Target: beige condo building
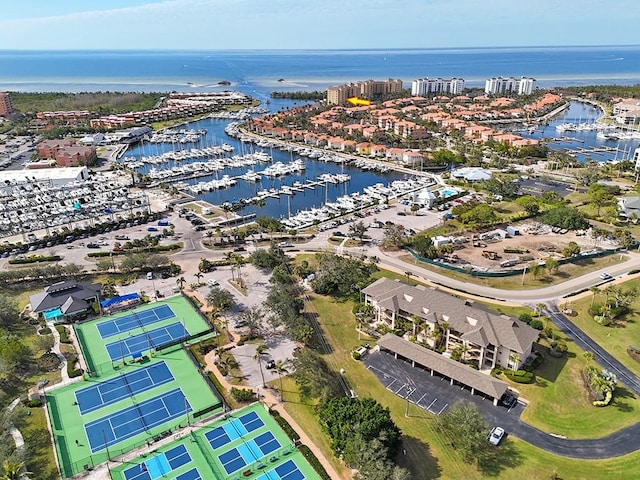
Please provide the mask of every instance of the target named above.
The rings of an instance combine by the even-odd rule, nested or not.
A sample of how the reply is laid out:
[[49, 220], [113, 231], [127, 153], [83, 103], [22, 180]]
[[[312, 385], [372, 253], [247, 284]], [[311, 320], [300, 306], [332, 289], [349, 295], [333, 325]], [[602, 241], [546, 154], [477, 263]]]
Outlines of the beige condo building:
[[403, 86], [402, 80], [398, 79], [389, 79], [385, 81], [379, 81], [369, 80], [346, 84], [334, 87], [327, 88], [327, 104], [341, 105], [346, 103], [347, 98], [354, 97], [358, 97], [370, 99], [378, 95], [383, 95], [393, 93], [401, 93]]

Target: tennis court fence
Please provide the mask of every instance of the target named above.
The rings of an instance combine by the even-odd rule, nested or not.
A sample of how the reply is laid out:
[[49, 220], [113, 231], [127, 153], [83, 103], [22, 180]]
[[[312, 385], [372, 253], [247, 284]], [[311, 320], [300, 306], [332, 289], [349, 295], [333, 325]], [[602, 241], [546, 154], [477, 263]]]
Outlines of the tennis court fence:
[[158, 346], [154, 349], [159, 352], [169, 348], [183, 343], [187, 343], [193, 340], [201, 338], [213, 333], [216, 332], [215, 328], [211, 328], [202, 332], [175, 339], [173, 340]]

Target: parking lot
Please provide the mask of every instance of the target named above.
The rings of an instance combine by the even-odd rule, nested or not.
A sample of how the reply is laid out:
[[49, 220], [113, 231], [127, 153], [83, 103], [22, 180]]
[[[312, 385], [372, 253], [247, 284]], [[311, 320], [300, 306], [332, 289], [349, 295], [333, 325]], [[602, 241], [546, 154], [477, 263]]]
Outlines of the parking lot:
[[[280, 361], [285, 363], [292, 358], [296, 344], [291, 340], [283, 335], [273, 335], [265, 339], [262, 343], [266, 345], [268, 349], [263, 355], [261, 360], [262, 364], [262, 371], [264, 375], [264, 381], [269, 382], [278, 378], [277, 370], [266, 368], [268, 360], [272, 360], [276, 363]], [[262, 378], [260, 372], [260, 367], [257, 361], [254, 357], [256, 350], [257, 344], [246, 344], [233, 348], [231, 352], [238, 363], [241, 370], [248, 385], [254, 387], [262, 387]], [[290, 367], [286, 366], [287, 373], [291, 373]]]
[[436, 375], [432, 376], [428, 371], [416, 367], [385, 352], [370, 352], [363, 357], [363, 362], [367, 367], [389, 391], [435, 415], [445, 413], [454, 404], [461, 401], [475, 403], [483, 411], [492, 411], [492, 418], [508, 416], [518, 419], [525, 405], [519, 401], [514, 407], [509, 409], [503, 406], [494, 406], [491, 399], [479, 394], [472, 395], [469, 388], [456, 383], [451, 385], [449, 379]]

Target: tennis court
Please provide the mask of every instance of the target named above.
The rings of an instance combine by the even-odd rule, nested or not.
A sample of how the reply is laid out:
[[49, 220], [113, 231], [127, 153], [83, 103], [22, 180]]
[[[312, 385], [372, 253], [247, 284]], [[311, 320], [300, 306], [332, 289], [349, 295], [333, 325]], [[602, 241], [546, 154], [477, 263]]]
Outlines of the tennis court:
[[118, 334], [147, 326], [176, 316], [171, 308], [166, 303], [152, 308], [133, 313], [114, 319], [102, 322], [97, 324], [97, 328], [100, 334], [101, 338], [107, 338]]
[[76, 401], [82, 415], [86, 414], [134, 395], [174, 380], [173, 375], [164, 361], [124, 374], [107, 381], [103, 382], [82, 389], [75, 392]]
[[117, 412], [86, 424], [84, 428], [92, 453], [102, 450], [106, 447], [116, 444], [126, 439], [153, 428], [166, 422], [184, 415], [191, 410], [191, 406], [179, 387], [163, 394], [121, 410]]
[[[127, 469], [123, 473], [126, 480], [155, 480], [161, 477], [167, 478], [172, 471], [176, 470], [192, 461], [191, 457], [185, 446], [181, 444], [163, 453], [157, 454], [141, 463]], [[182, 480], [196, 480], [201, 478], [198, 469], [194, 468], [174, 478]]]
[[304, 480], [306, 477], [300, 470], [297, 465], [293, 460], [287, 460], [286, 462], [256, 478], [256, 480]]
[[107, 351], [112, 361], [119, 360], [145, 351], [149, 351], [153, 348], [156, 348], [178, 339], [185, 338], [190, 334], [181, 322], [176, 322], [166, 326], [161, 327], [136, 335], [124, 338], [120, 340], [106, 345]]
[[224, 453], [219, 455], [219, 460], [228, 474], [232, 473], [239, 470], [245, 466], [256, 462], [282, 446], [270, 431], [269, 431], [250, 440], [246, 441], [234, 448]]

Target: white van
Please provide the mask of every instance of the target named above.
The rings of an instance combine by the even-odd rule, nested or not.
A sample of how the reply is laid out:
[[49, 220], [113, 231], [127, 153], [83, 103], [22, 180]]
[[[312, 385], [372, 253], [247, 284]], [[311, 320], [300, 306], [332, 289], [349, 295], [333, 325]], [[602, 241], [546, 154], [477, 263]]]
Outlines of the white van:
[[147, 272], [146, 276], [147, 280], [153, 280], [154, 277], [153, 272]]

